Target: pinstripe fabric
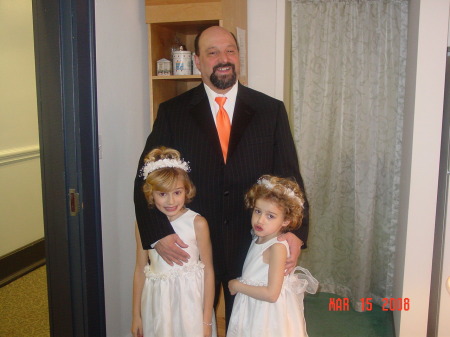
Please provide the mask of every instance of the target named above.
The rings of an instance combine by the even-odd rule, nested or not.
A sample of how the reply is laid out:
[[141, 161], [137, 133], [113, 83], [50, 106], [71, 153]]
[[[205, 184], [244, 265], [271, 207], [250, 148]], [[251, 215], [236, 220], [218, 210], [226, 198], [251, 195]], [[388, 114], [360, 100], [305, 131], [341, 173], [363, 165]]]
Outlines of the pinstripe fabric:
[[[174, 148], [181, 152], [184, 159], [190, 162], [191, 170], [190, 175], [197, 189], [197, 195], [189, 207], [204, 216], [208, 221], [210, 228], [216, 277], [225, 280], [239, 276], [251, 238], [250, 212], [244, 208], [243, 196], [262, 174], [271, 174], [287, 177], [294, 177], [303, 188], [303, 184], [299, 171], [298, 162], [285, 108], [282, 102], [239, 84], [230, 138], [227, 161], [225, 166], [216, 129], [205, 90], [202, 84], [197, 87], [160, 105], [153, 130], [148, 139], [139, 163], [139, 169], [142, 165], [144, 156], [154, 147], [162, 145]], [[166, 217], [160, 212], [154, 209], [149, 210], [142, 192], [142, 178], [137, 177], [135, 181], [135, 203], [136, 215], [144, 249], [150, 249], [150, 244], [165, 236], [174, 233]], [[308, 229], [308, 217], [306, 216], [301, 227], [296, 233], [306, 244]]]

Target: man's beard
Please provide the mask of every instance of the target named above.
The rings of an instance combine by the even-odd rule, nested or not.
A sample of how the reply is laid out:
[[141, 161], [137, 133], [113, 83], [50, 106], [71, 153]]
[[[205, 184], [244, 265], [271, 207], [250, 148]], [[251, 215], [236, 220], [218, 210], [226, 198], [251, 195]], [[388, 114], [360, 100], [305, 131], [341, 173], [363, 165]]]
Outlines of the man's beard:
[[[213, 71], [211, 75], [210, 76], [210, 80], [211, 82], [216, 88], [221, 89], [227, 89], [231, 87], [236, 83], [237, 77], [234, 64], [230, 63], [226, 63], [224, 64], [217, 64], [217, 65], [213, 67]], [[232, 71], [232, 72], [231, 76], [222, 76], [220, 77], [215, 74], [216, 70], [222, 67], [231, 67]]]

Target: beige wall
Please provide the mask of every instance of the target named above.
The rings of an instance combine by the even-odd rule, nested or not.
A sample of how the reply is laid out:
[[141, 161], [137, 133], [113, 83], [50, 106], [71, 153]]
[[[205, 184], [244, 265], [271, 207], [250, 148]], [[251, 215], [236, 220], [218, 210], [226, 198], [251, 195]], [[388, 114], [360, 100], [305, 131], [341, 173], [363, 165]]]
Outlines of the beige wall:
[[33, 38], [31, 0], [0, 0], [0, 154], [0, 189], [1, 193], [0, 212], [0, 256], [1, 256], [41, 238], [44, 236], [42, 205], [37, 112]]

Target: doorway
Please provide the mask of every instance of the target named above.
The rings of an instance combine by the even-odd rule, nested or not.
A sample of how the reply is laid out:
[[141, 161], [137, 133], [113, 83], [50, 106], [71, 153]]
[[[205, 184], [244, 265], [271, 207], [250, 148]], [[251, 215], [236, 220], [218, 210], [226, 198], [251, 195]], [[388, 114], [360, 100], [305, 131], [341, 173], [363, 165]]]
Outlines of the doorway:
[[[50, 327], [51, 336], [105, 336], [105, 326], [99, 188], [98, 169], [95, 67], [94, 28], [94, 1], [58, 1], [32, 0], [36, 75], [43, 210]], [[24, 212], [28, 211], [26, 199], [21, 206]]]
[[51, 335], [56, 336], [105, 336], [105, 326], [99, 185], [98, 170], [98, 153], [96, 101], [94, 18], [94, 0], [74, 1], [57, 1], [33, 0], [33, 14], [35, 45], [36, 73], [43, 194], [50, 321]]

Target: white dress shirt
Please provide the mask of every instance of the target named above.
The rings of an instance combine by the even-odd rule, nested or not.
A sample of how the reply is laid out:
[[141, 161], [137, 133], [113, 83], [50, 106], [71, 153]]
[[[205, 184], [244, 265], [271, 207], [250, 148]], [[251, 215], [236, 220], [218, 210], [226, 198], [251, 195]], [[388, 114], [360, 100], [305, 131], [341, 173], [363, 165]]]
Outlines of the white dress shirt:
[[219, 105], [215, 100], [216, 97], [227, 97], [227, 100], [225, 102], [224, 107], [229, 117], [231, 125], [232, 123], [238, 88], [238, 82], [236, 81], [232, 88], [225, 94], [219, 94], [213, 91], [208, 85], [204, 84], [205, 89], [207, 94], [211, 109], [212, 113], [215, 122], [216, 124], [216, 117], [219, 109]]

